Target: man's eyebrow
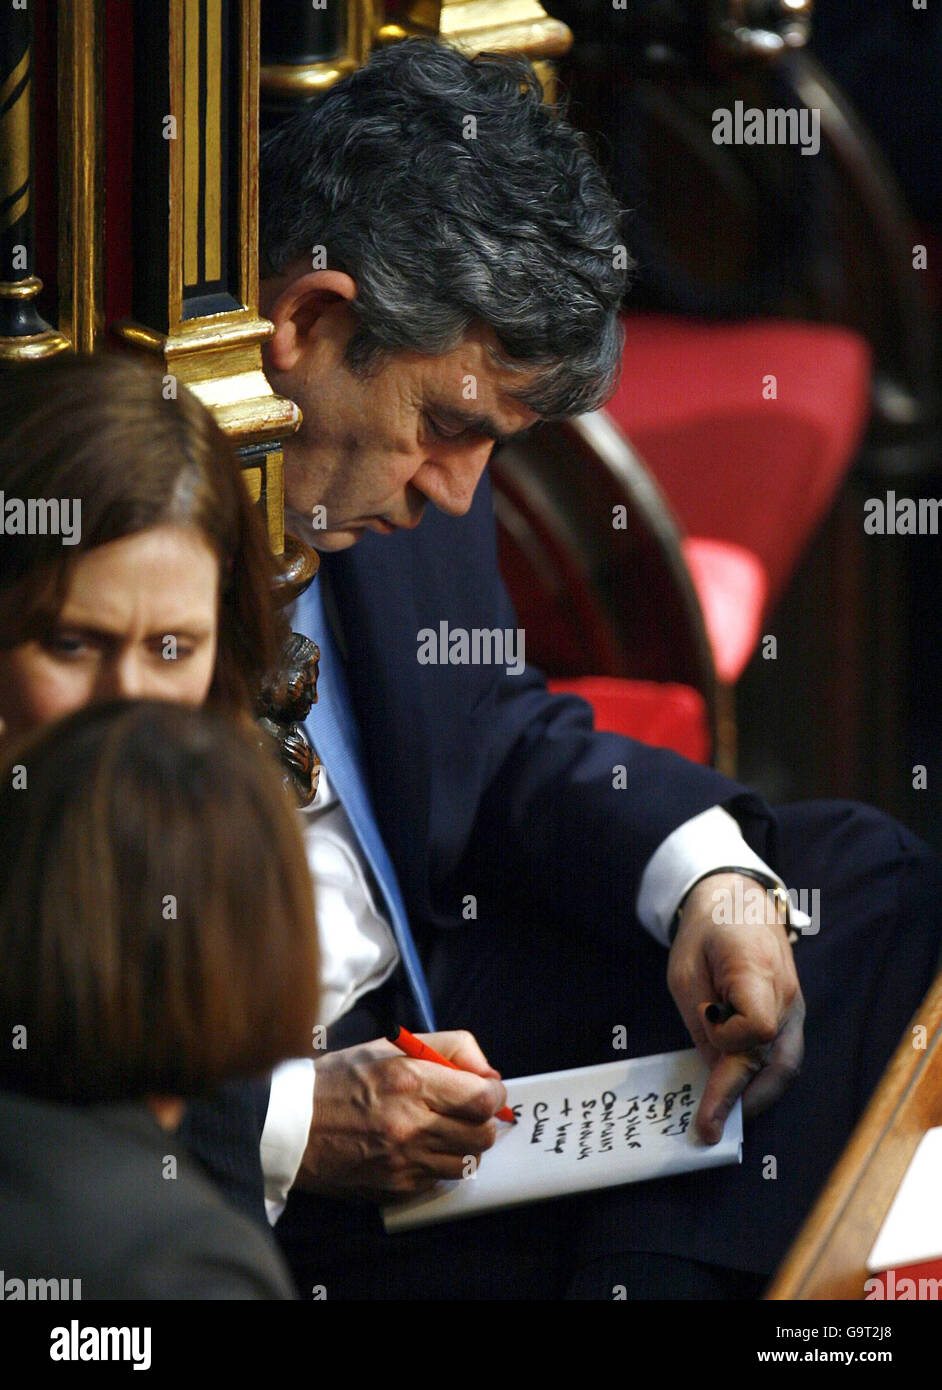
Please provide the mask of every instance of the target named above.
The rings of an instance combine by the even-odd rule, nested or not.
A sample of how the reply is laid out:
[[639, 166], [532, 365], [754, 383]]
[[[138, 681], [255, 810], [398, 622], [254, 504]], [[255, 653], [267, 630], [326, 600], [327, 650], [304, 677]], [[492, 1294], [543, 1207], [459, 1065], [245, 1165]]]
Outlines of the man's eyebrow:
[[533, 426], [526, 426], [514, 432], [504, 432], [489, 416], [463, 411], [453, 406], [437, 406], [433, 405], [427, 408], [431, 414], [441, 418], [447, 423], [459, 424], [465, 429], [494, 440], [496, 445], [500, 445], [522, 437]]

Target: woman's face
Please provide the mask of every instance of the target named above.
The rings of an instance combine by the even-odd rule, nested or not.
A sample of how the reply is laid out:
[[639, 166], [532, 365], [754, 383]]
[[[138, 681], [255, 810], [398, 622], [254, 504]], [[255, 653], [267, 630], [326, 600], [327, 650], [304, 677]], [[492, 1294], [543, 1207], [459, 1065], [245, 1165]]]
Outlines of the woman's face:
[[0, 652], [0, 741], [18, 737], [93, 702], [114, 698], [154, 698], [198, 706], [206, 699], [214, 674], [218, 633], [219, 566], [215, 554], [201, 532], [194, 527], [166, 525], [153, 528], [92, 549], [76, 560], [64, 605], [51, 634]]

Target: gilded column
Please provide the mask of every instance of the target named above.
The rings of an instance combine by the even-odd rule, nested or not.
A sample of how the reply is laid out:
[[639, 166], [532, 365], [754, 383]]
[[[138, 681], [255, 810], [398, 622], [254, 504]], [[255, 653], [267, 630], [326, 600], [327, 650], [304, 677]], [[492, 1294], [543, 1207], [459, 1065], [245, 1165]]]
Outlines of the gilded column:
[[104, 173], [102, 151], [104, 116], [103, 42], [104, 10], [102, 0], [58, 0], [58, 41], [57, 82], [60, 135], [58, 144], [59, 166], [59, 325], [78, 352], [90, 353], [100, 345], [104, 327], [103, 296], [104, 242]]
[[68, 339], [43, 320], [34, 303], [43, 283], [34, 273], [33, 213], [32, 14], [28, 8], [14, 8], [9, 2], [0, 6], [0, 364], [8, 365], [52, 355], [69, 347]]
[[[263, 373], [261, 346], [273, 328], [257, 311], [257, 196], [259, 0], [134, 0], [134, 171], [132, 319], [113, 325], [114, 332], [132, 346], [160, 358], [169, 384], [180, 381], [200, 397], [241, 452], [249, 493], [264, 506], [273, 552], [280, 557], [285, 552], [282, 438], [296, 429], [301, 416], [295, 403], [274, 394]], [[314, 566], [293, 541], [286, 562], [286, 584], [299, 568], [301, 580]]]

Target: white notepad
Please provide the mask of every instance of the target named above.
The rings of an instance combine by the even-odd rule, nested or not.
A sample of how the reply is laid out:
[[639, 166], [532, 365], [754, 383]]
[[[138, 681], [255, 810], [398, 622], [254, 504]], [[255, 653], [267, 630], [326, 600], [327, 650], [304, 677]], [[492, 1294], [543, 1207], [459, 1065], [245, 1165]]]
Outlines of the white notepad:
[[926, 1131], [919, 1143], [887, 1215], [867, 1262], [868, 1271], [879, 1271], [942, 1257], [942, 1132], [942, 1126]]
[[693, 1123], [709, 1070], [693, 1049], [508, 1080], [508, 1103], [519, 1119], [516, 1125], [503, 1124], [495, 1145], [483, 1155], [473, 1177], [441, 1182], [428, 1192], [382, 1210], [386, 1230], [393, 1232], [546, 1198], [741, 1162], [742, 1139], [741, 1103], [737, 1101], [726, 1122], [722, 1140], [710, 1147], [696, 1137]]

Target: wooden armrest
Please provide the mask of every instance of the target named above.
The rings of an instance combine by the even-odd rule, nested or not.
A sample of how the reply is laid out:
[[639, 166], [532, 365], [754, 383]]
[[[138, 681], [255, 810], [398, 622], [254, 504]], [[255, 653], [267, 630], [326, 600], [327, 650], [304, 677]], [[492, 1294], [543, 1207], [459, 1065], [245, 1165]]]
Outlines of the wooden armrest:
[[[866, 1260], [916, 1148], [926, 1130], [942, 1122], [942, 979], [939, 975], [905, 1033], [851, 1139], [765, 1297], [770, 1300], [863, 1299], [867, 1277]], [[924, 1048], [914, 1047], [916, 1026], [925, 1028]]]

